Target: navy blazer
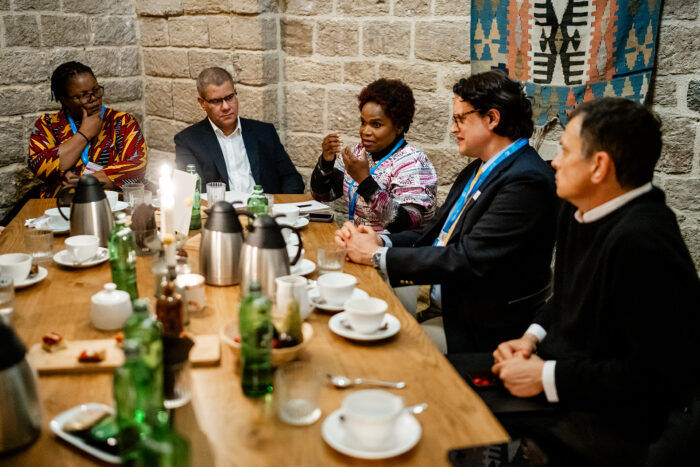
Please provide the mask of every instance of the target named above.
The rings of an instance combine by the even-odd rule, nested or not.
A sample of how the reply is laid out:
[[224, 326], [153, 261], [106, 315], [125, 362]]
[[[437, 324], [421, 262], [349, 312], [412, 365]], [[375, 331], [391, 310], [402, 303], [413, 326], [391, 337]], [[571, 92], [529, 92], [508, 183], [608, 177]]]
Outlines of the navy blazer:
[[[253, 178], [257, 184], [262, 185], [264, 192], [277, 194], [296, 193], [304, 193], [303, 179], [296, 169], [280, 141], [278, 134], [272, 124], [250, 119], [240, 118], [243, 139]], [[186, 170], [187, 164], [194, 164], [202, 180], [202, 190], [206, 191], [206, 184], [212, 182], [224, 182], [229, 191], [229, 178], [222, 150], [209, 120], [206, 118], [201, 121], [184, 129], [174, 136], [176, 157], [175, 162], [179, 170]]]
[[470, 200], [445, 247], [432, 247], [452, 207], [459, 197], [469, 178], [480, 166], [481, 160], [472, 161], [458, 176], [445, 201], [432, 220], [421, 229], [389, 235], [393, 245], [387, 252], [386, 265], [392, 286], [419, 284], [441, 284], [443, 319], [449, 353], [493, 351], [500, 342], [521, 336], [548, 294], [551, 260], [555, 234], [557, 200], [552, 168], [527, 144], [495, 167], [484, 181], [479, 198]]

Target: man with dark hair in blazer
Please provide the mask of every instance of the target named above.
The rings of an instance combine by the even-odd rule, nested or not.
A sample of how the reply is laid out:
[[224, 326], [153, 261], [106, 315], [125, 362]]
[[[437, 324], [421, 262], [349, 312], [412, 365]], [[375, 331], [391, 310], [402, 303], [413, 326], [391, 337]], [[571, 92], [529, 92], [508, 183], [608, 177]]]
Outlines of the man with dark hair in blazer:
[[209, 182], [225, 182], [228, 191], [251, 193], [255, 185], [261, 185], [266, 193], [304, 193], [303, 179], [294, 166], [283, 146], [273, 124], [239, 117], [237, 93], [231, 75], [223, 68], [213, 67], [202, 71], [197, 78], [198, 102], [207, 114], [207, 118], [187, 128], [175, 135], [176, 166], [183, 171], [188, 164], [194, 164], [202, 180], [203, 190]]
[[372, 265], [386, 275], [392, 286], [431, 284], [431, 307], [441, 310], [448, 353], [488, 351], [508, 336], [518, 336], [526, 329], [536, 309], [548, 296], [557, 202], [552, 169], [527, 142], [533, 131], [532, 110], [521, 86], [495, 70], [460, 80], [454, 87], [452, 134], [456, 136], [460, 155], [476, 159], [459, 174], [444, 203], [432, 220], [421, 229], [379, 236], [367, 229], [348, 223], [336, 233], [337, 242], [346, 244], [348, 258], [355, 262]]

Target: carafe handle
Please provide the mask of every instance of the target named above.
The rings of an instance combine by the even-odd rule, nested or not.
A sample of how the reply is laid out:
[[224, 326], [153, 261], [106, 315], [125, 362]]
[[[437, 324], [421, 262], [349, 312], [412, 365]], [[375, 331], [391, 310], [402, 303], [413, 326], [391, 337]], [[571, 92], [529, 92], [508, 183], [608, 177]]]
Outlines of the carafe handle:
[[291, 262], [290, 260], [290, 265], [296, 265], [301, 256], [303, 247], [303, 243], [302, 238], [298, 229], [292, 226], [285, 225], [280, 226], [280, 230], [285, 229], [289, 229], [298, 236], [298, 242], [299, 240], [297, 254]]
[[70, 219], [70, 218], [65, 216], [63, 212], [63, 207], [70, 207], [70, 205], [61, 205], [61, 201], [63, 198], [64, 193], [73, 188], [75, 187], [66, 187], [61, 189], [58, 193], [56, 197], [56, 204], [58, 211], [63, 218], [67, 221], [71, 220]]

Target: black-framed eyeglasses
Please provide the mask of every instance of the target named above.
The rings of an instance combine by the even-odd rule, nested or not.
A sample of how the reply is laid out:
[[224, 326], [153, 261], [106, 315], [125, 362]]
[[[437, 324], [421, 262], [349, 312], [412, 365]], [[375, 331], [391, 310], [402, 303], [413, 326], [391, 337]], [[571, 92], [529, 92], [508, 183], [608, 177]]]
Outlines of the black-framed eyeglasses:
[[91, 91], [75, 96], [67, 96], [72, 100], [81, 104], [86, 104], [92, 100], [93, 98], [97, 99], [101, 98], [104, 94], [104, 87], [100, 85]]
[[453, 114], [452, 119], [455, 125], [461, 126], [464, 122], [467, 116], [473, 113], [479, 112], [479, 110], [478, 109], [474, 109], [469, 111], [458, 114]]
[[224, 102], [230, 103], [231, 102], [233, 98], [237, 96], [237, 91], [234, 91], [234, 92], [226, 96], [221, 98], [217, 98], [209, 99], [203, 98], [203, 100], [212, 105], [220, 105]]

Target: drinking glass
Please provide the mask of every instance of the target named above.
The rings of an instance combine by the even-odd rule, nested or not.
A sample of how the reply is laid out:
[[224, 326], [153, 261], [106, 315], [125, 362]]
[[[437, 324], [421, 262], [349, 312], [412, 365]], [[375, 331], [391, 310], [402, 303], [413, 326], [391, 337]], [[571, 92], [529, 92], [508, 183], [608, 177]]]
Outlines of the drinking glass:
[[34, 229], [25, 229], [24, 234], [24, 240], [27, 253], [31, 255], [33, 264], [42, 263], [51, 261], [53, 254], [53, 247], [54, 239], [52, 230]]
[[273, 208], [274, 204], [274, 194], [267, 194], [266, 192], [265, 197], [267, 198], [268, 204], [268, 212], [272, 213]]
[[219, 201], [225, 200], [226, 187], [225, 183], [221, 182], [211, 182], [206, 184], [207, 200], [207, 204], [211, 207], [215, 203]]
[[346, 251], [344, 247], [333, 244], [329, 244], [318, 248], [317, 256], [318, 268], [318, 274], [321, 275], [334, 272], [342, 272], [344, 267]]
[[278, 368], [275, 375], [274, 392], [277, 404], [277, 409], [280, 419], [287, 423], [294, 425], [308, 425], [313, 423], [321, 417], [321, 410], [318, 405], [320, 389], [320, 376], [318, 372], [309, 362], [297, 361]]
[[12, 324], [12, 320], [14, 313], [14, 283], [11, 277], [7, 275], [0, 275], [0, 318], [5, 324], [10, 325]]
[[144, 202], [144, 183], [129, 183], [121, 186], [122, 191], [123, 193], [124, 201], [129, 204], [129, 206], [132, 212], [134, 207]]

